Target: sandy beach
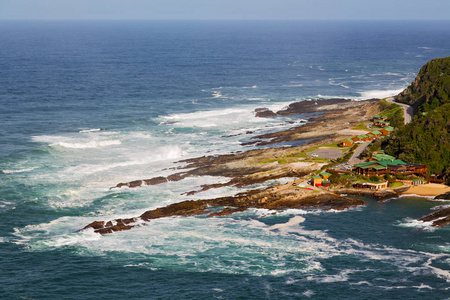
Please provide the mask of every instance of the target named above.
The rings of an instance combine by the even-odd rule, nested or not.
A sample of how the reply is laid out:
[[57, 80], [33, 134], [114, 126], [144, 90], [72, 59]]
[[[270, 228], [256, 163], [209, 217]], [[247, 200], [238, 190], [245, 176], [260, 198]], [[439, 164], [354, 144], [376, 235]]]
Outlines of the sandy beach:
[[421, 185], [417, 186], [413, 186], [407, 190], [404, 194], [405, 195], [410, 195], [429, 196], [437, 196], [445, 193], [450, 192], [450, 187], [446, 185], [440, 184], [428, 183], [430, 184]]

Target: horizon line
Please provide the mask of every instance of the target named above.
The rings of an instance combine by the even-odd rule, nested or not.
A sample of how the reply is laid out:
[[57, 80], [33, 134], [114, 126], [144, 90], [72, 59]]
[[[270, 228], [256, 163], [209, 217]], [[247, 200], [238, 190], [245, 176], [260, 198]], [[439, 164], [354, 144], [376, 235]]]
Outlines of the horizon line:
[[385, 19], [138, 19], [124, 18], [122, 19], [106, 18], [54, 18], [10, 18], [0, 18], [0, 21], [278, 21], [276, 22], [285, 21], [289, 22], [294, 21], [394, 21], [398, 22], [407, 21], [450, 21], [450, 19]]

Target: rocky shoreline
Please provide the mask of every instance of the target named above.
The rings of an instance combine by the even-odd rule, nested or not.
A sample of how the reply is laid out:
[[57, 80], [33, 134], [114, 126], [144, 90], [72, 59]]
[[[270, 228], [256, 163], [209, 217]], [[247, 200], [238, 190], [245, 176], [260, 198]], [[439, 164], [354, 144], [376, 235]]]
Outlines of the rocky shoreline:
[[274, 145], [288, 141], [305, 141], [305, 145], [294, 147], [278, 147], [250, 150], [242, 153], [213, 156], [206, 156], [180, 161], [186, 165], [177, 169], [176, 172], [166, 177], [158, 177], [119, 183], [110, 189], [127, 187], [136, 188], [148, 185], [162, 184], [195, 176], [212, 176], [229, 177], [229, 182], [204, 185], [193, 191], [186, 191], [184, 195], [193, 196], [206, 190], [227, 186], [244, 187], [280, 178], [297, 178], [296, 182], [273, 186], [260, 190], [250, 190], [234, 196], [203, 200], [189, 200], [150, 210], [137, 217], [132, 218], [93, 222], [82, 229], [93, 229], [96, 233], [104, 234], [131, 229], [137, 226], [145, 225], [151, 220], [165, 217], [203, 215], [210, 217], [224, 216], [243, 211], [249, 208], [260, 208], [279, 210], [290, 208], [315, 209], [325, 210], [330, 209], [342, 210], [366, 204], [364, 201], [351, 196], [366, 196], [382, 201], [400, 196], [404, 189], [376, 191], [368, 191], [352, 189], [339, 189], [334, 191], [308, 188], [296, 185], [299, 181], [306, 181], [311, 173], [322, 169], [325, 164], [305, 156], [305, 151], [309, 148], [326, 143], [332, 143], [349, 134], [353, 127], [368, 120], [379, 111], [378, 100], [354, 101], [346, 99], [324, 99], [293, 103], [281, 111], [273, 112], [263, 108], [254, 112], [258, 117], [272, 117], [310, 113], [319, 113], [306, 124], [282, 131], [253, 137], [252, 145]]
[[301, 189], [290, 184], [281, 184], [262, 190], [252, 190], [229, 197], [223, 197], [214, 199], [202, 200], [190, 200], [147, 211], [138, 217], [125, 219], [117, 219], [109, 221], [94, 221], [81, 230], [92, 228], [97, 233], [104, 234], [127, 230], [158, 218], [178, 216], [209, 215], [207, 217], [213, 217], [224, 216], [243, 211], [249, 208], [261, 208], [273, 210], [280, 210], [289, 208], [320, 209], [326, 210], [331, 209], [341, 210], [366, 204], [363, 200], [340, 196], [332, 193], [314, 190]]

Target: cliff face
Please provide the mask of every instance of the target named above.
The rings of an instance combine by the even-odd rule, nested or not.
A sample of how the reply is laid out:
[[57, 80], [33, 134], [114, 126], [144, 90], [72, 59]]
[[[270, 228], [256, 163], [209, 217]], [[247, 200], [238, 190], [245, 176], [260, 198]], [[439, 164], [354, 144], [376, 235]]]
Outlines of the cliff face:
[[450, 175], [450, 103], [441, 106], [434, 110], [429, 112], [424, 116], [420, 115], [416, 116], [412, 122], [399, 129], [395, 132], [387, 139], [383, 143], [386, 152], [391, 155], [398, 157], [404, 161], [427, 164], [430, 173], [435, 174], [446, 174]]
[[[396, 156], [406, 161], [410, 162], [427, 164], [430, 174], [443, 174], [450, 182], [450, 57], [432, 60], [422, 67], [414, 82], [410, 86], [397, 96], [398, 101], [412, 105], [416, 112], [413, 122], [399, 129], [382, 143], [388, 154]], [[427, 114], [420, 114], [424, 112]]]
[[434, 109], [446, 103], [450, 102], [450, 57], [446, 57], [444, 58], [434, 59], [430, 61], [422, 67], [414, 82], [410, 86], [397, 96], [397, 101], [408, 104], [414, 107], [415, 112], [426, 112]]

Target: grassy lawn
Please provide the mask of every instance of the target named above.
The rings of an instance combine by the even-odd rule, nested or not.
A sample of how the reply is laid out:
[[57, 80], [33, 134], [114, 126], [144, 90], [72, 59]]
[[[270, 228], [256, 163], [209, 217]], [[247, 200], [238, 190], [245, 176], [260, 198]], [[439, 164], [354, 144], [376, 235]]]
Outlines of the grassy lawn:
[[278, 162], [278, 164], [285, 164], [299, 162], [299, 161], [306, 162], [327, 163], [331, 161], [326, 158], [315, 157], [311, 157], [306, 154], [323, 147], [332, 147], [341, 149], [346, 152], [350, 147], [339, 147], [338, 143], [331, 143], [333, 144], [320, 145], [309, 148], [303, 151], [294, 150], [287, 155], [274, 158], [266, 158], [259, 161], [260, 164], [265, 164], [269, 163]]
[[356, 130], [370, 130], [365, 124], [365, 122], [360, 122], [359, 124], [351, 128], [351, 129]]
[[347, 149], [350, 147], [341, 147], [337, 144], [339, 143], [333, 143], [331, 144], [320, 145], [312, 147], [311, 147], [306, 150], [305, 149], [305, 153], [308, 153], [316, 150], [320, 148], [327, 147], [332, 147], [346, 150]]
[[266, 158], [259, 161], [260, 164], [263, 164], [277, 162], [280, 164], [295, 163], [293, 162], [303, 161], [308, 158], [310, 158], [304, 153], [306, 152], [300, 152], [296, 150], [295, 150], [290, 153], [284, 156], [282, 156], [274, 158]]
[[389, 184], [390, 189], [391, 188], [395, 188], [400, 187], [404, 185], [402, 182], [395, 182], [391, 184]]

